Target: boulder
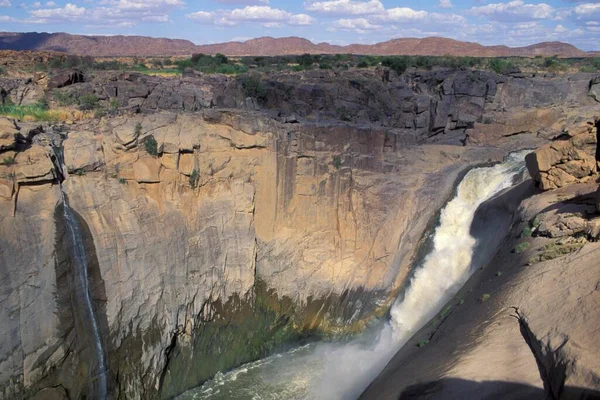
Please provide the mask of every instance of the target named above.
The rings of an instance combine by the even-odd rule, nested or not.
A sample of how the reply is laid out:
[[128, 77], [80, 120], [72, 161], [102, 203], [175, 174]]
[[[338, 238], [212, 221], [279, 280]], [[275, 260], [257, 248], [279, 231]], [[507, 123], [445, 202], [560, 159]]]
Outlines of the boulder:
[[14, 149], [16, 142], [16, 135], [19, 134], [19, 130], [15, 124], [14, 120], [6, 118], [0, 118], [0, 151], [4, 151]]
[[95, 170], [104, 164], [104, 158], [102, 152], [102, 146], [100, 141], [96, 139], [94, 133], [89, 131], [84, 131], [80, 132], [74, 132], [70, 133], [67, 139], [63, 142], [64, 154], [64, 161], [68, 172], [73, 172], [78, 170], [89, 171]]
[[527, 167], [532, 178], [539, 183], [541, 188], [545, 190], [560, 188], [592, 175], [597, 171], [597, 163], [595, 159], [596, 143], [595, 129], [590, 124], [586, 124], [584, 129], [573, 129], [574, 132], [583, 132], [576, 135], [567, 140], [556, 141], [543, 146], [527, 156], [526, 161]]
[[48, 85], [48, 89], [62, 88], [76, 83], [80, 83], [85, 82], [85, 78], [83, 73], [78, 70], [73, 70], [69, 71], [62, 71], [50, 78]]
[[160, 170], [160, 165], [157, 159], [149, 157], [141, 159], [134, 163], [133, 167], [135, 179], [138, 183], [157, 183], [161, 181], [159, 176]]
[[32, 145], [31, 147], [24, 151], [17, 154], [15, 158], [14, 174], [17, 182], [51, 182], [56, 179], [55, 172], [55, 167], [50, 157], [50, 151], [52, 150], [47, 147], [39, 145]]
[[129, 121], [124, 124], [116, 127], [113, 130], [114, 135], [116, 136], [117, 142], [124, 146], [128, 148], [135, 147], [135, 142], [139, 136], [141, 132], [137, 127], [138, 126], [136, 121]]

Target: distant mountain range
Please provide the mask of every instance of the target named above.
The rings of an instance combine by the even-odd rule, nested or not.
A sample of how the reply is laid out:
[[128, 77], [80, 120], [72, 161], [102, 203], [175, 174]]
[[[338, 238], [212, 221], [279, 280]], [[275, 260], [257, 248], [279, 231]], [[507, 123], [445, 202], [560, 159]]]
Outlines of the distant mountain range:
[[346, 46], [338, 46], [325, 43], [316, 44], [306, 39], [295, 37], [278, 38], [264, 37], [241, 42], [230, 42], [207, 45], [196, 45], [190, 41], [179, 39], [155, 38], [139, 36], [94, 36], [74, 35], [63, 33], [39, 33], [35, 32], [23, 33], [0, 32], [0, 50], [40, 50], [65, 52], [73, 54], [96, 56], [162, 56], [189, 55], [193, 53], [215, 54], [220, 53], [230, 56], [263, 56], [288, 55], [308, 53], [317, 54], [330, 54], [343, 53], [373, 55], [422, 55], [441, 56], [445, 55], [485, 57], [502, 56], [538, 56], [580, 57], [599, 56], [598, 52], [592, 53], [583, 51], [572, 45], [560, 42], [545, 42], [524, 47], [486, 46], [471, 42], [465, 42], [439, 37], [395, 39], [371, 45], [354, 44]]

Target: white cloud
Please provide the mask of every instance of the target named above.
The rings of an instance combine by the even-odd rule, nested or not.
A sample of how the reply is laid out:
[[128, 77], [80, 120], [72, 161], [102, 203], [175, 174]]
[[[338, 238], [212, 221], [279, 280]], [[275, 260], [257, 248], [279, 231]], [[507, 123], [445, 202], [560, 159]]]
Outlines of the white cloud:
[[347, 0], [334, 0], [330, 1], [320, 1], [304, 2], [304, 8], [308, 11], [327, 15], [348, 16], [353, 16], [362, 15], [362, 16], [378, 14], [385, 12], [385, 9], [380, 0], [359, 1]]
[[576, 6], [573, 10], [573, 14], [576, 19], [580, 21], [600, 21], [600, 3], [593, 4], [589, 3], [587, 4], [583, 4]]
[[569, 30], [562, 25], [560, 24], [555, 27], [554, 32], [558, 33], [562, 33], [567, 31]]
[[338, 30], [353, 31], [360, 33], [364, 33], [368, 31], [373, 30], [380, 29], [382, 25], [377, 25], [373, 24], [364, 18], [358, 18], [354, 19], [342, 19], [335, 21], [329, 30], [336, 31]]
[[293, 14], [287, 11], [266, 6], [248, 6], [243, 8], [230, 10], [218, 10], [213, 12], [199, 11], [194, 13], [188, 14], [188, 18], [200, 23], [231, 26], [241, 23], [259, 23], [266, 27], [272, 28], [287, 25], [309, 25], [313, 24], [317, 21], [310, 16], [305, 14]]
[[52, 1], [46, 3], [46, 7], [29, 11], [31, 18], [25, 21], [29, 23], [43, 24], [61, 22], [73, 22], [84, 23], [89, 27], [130, 27], [142, 22], [164, 23], [169, 21], [169, 12], [174, 9], [182, 7], [185, 3], [181, 0], [101, 0], [98, 7], [87, 8], [70, 3], [62, 7], [56, 7], [56, 3]]
[[551, 6], [545, 3], [535, 4], [526, 4], [521, 0], [516, 0], [505, 3], [496, 3], [478, 7], [474, 7], [470, 9], [470, 14], [478, 16], [484, 16], [496, 21], [507, 22], [513, 22], [526, 21], [540, 19], [552, 19], [555, 15], [555, 9]]
[[438, 4], [438, 7], [441, 8], [448, 9], [453, 7], [451, 0], [440, 0]]
[[19, 22], [18, 20], [12, 17], [8, 16], [0, 16], [0, 22], [10, 23], [11, 22]]
[[9, 0], [0, 0], [0, 7], [11, 7], [11, 1]]
[[269, 4], [269, 0], [213, 0], [216, 2], [221, 4], [236, 5], [252, 5]]

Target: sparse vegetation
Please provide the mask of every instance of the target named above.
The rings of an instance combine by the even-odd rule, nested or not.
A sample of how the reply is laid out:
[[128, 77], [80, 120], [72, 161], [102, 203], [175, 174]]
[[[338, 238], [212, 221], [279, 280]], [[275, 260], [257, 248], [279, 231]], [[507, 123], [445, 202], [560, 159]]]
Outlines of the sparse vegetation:
[[127, 182], [125, 178], [119, 178], [119, 183], [122, 184], [127, 184]]
[[60, 106], [69, 106], [78, 104], [77, 100], [71, 93], [58, 90], [54, 90], [53, 94], [55, 98], [58, 102]]
[[342, 165], [342, 161], [340, 156], [334, 156], [333, 159], [333, 164], [336, 169], [340, 169]]
[[495, 72], [499, 74], [504, 74], [512, 72], [519, 69], [510, 61], [505, 59], [499, 58], [491, 58], [488, 64], [488, 67]]
[[548, 244], [541, 250], [541, 254], [536, 255], [530, 259], [530, 264], [534, 264], [540, 262], [551, 260], [567, 255], [576, 251], [580, 249], [585, 246], [585, 241], [576, 241], [572, 242], [555, 242]]
[[486, 293], [482, 295], [480, 299], [481, 302], [485, 302], [489, 300], [491, 298], [491, 294], [487, 293]]
[[73, 172], [78, 176], [84, 176], [86, 174], [85, 170], [80, 168], [81, 169], [77, 169]]
[[199, 183], [199, 178], [200, 178], [198, 170], [194, 169], [193, 170], [189, 177], [189, 181], [190, 185], [193, 189], [197, 188], [197, 187]]
[[500, 277], [504, 274], [500, 271], [499, 271], [496, 273], [496, 277]]
[[15, 157], [13, 156], [6, 156], [8, 157], [4, 157], [0, 162], [0, 165], [9, 166], [14, 164], [15, 162]]
[[0, 66], [0, 76], [2, 75], [6, 75], [6, 71], [4, 67]]
[[[147, 153], [154, 157], [158, 156], [158, 145], [156, 139], [151, 135], [146, 138], [144, 142], [144, 147]], [[137, 124], [136, 126], [136, 132], [137, 130]], [[141, 129], [141, 124], [140, 126], [140, 131]]]
[[78, 101], [80, 110], [93, 110], [98, 106], [98, 102], [99, 100], [97, 96], [93, 94], [88, 94], [81, 96]]
[[14, 105], [4, 105], [0, 107], [0, 116], [4, 116], [17, 119], [23, 121], [44, 121], [55, 122], [64, 121], [70, 119], [84, 119], [82, 115], [78, 118], [63, 110], [47, 110], [42, 108], [38, 105], [30, 105], [26, 106]]
[[528, 238], [532, 236], [532, 229], [529, 227], [525, 227], [521, 233], [520, 236], [520, 238]]
[[247, 72], [249, 68], [244, 65], [233, 63], [223, 54], [217, 54], [213, 56], [203, 54], [193, 54], [191, 58], [185, 60], [175, 61], [175, 64], [180, 71], [190, 68], [205, 73], [239, 74]]
[[246, 77], [242, 80], [242, 86], [244, 93], [246, 97], [256, 98], [258, 101], [262, 101], [266, 100], [267, 95], [267, 91], [262, 82], [258, 76], [253, 75]]
[[531, 245], [527, 242], [521, 242], [523, 243], [519, 243], [514, 249], [514, 251], [517, 255], [518, 254], [525, 252], [530, 246]]
[[429, 340], [425, 339], [421, 339], [417, 344], [417, 347], [421, 348], [427, 345], [428, 343], [429, 345]]

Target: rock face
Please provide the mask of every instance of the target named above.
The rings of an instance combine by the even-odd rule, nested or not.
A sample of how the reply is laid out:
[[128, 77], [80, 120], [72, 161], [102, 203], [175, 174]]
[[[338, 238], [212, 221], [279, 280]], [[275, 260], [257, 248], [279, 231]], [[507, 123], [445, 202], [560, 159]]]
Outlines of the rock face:
[[70, 71], [65, 71], [54, 74], [47, 84], [48, 89], [53, 89], [65, 87], [76, 83], [80, 83], [85, 81], [84, 75], [81, 71], [77, 70]]
[[[447, 306], [444, 316], [436, 317], [437, 324], [428, 324], [411, 339], [360, 398], [369, 399], [448, 398], [550, 398], [557, 399], [596, 398], [600, 392], [597, 376], [600, 364], [595, 343], [600, 321], [592, 315], [600, 302], [598, 290], [600, 243], [587, 241], [586, 237], [570, 237], [566, 235], [559, 239], [534, 235], [540, 219], [548, 224], [555, 212], [579, 213], [589, 220], [600, 216], [589, 213], [587, 199], [593, 200], [594, 184], [577, 184], [565, 188], [536, 195], [524, 201], [520, 207], [520, 220], [508, 236], [504, 247], [484, 269], [475, 273], [465, 286]], [[523, 252], [512, 250], [522, 243], [528, 243]], [[533, 226], [533, 238], [522, 233]], [[417, 347], [418, 343], [426, 339], [427, 345]]]
[[597, 171], [598, 165], [596, 158], [598, 133], [596, 121], [591, 120], [587, 123], [573, 129], [565, 140], [557, 140], [538, 149], [527, 157], [527, 166], [532, 177], [538, 182], [543, 190], [560, 188], [589, 177]]
[[[265, 355], [277, 346], [311, 333], [357, 332], [375, 315], [381, 315], [405, 280], [424, 232], [453, 190], [456, 179], [468, 166], [501, 160], [510, 150], [536, 147], [598, 113], [597, 103], [588, 94], [590, 75], [534, 81], [542, 88], [535, 91], [526, 79], [502, 79], [486, 73], [431, 72], [381, 81], [380, 75], [306, 76], [293, 84], [294, 76], [274, 76], [265, 81], [269, 95], [251, 112], [240, 80], [222, 76], [163, 79], [132, 74], [104, 76], [58, 89], [76, 96], [95, 93], [105, 102], [116, 99], [123, 105], [122, 114], [70, 126], [30, 125], [0, 119], [1, 158], [10, 157], [0, 168], [0, 288], [0, 328], [6, 338], [0, 345], [0, 391], [2, 397], [84, 395], [87, 361], [70, 293], [69, 241], [61, 211], [61, 186], [82, 227], [94, 306], [108, 361], [111, 393], [120, 398], [170, 398], [224, 370]], [[290, 92], [278, 107], [273, 99]], [[382, 118], [373, 122], [377, 108]], [[565, 104], [578, 104], [573, 111]]]

